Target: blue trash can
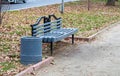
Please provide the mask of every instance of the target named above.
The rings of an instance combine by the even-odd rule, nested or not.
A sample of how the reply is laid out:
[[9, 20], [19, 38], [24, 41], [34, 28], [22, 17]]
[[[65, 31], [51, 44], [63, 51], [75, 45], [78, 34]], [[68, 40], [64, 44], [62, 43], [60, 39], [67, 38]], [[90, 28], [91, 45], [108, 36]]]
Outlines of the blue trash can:
[[42, 61], [42, 39], [38, 37], [22, 37], [21, 40], [20, 54], [20, 62], [25, 65], [32, 64], [34, 64], [38, 62]]

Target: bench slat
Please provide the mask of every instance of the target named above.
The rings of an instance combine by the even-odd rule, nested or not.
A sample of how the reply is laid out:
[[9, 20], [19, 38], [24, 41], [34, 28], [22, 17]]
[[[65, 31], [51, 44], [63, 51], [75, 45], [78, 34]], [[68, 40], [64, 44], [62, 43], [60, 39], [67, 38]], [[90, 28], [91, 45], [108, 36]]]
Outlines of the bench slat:
[[[63, 21], [57, 20], [55, 21], [54, 21], [48, 25], [48, 23], [43, 24], [41, 25], [33, 26], [33, 35], [36, 36], [38, 35], [40, 36], [41, 35], [44, 33], [46, 33], [52, 30], [61, 28], [62, 24], [61, 26], [62, 22]], [[59, 21], [59, 23], [54, 23], [58, 21]], [[40, 34], [40, 35], [39, 35], [39, 34]]]

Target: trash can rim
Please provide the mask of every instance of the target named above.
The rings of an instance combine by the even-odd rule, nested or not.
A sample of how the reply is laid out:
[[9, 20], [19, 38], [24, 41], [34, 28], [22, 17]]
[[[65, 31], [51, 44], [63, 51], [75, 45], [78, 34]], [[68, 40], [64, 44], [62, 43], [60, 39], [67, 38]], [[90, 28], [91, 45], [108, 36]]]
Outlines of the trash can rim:
[[29, 39], [42, 39], [40, 37], [36, 37], [30, 36], [24, 36], [20, 38]]

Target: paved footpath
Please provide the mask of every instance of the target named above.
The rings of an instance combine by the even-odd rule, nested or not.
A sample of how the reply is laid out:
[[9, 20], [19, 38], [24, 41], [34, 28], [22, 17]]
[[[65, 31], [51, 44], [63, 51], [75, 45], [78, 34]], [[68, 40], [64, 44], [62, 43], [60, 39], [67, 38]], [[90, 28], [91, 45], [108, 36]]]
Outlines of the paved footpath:
[[67, 46], [67, 49], [64, 45], [64, 47], [59, 49], [60, 50], [55, 50], [55, 58], [54, 65], [50, 65], [46, 67], [43, 68], [37, 72], [35, 76], [120, 76], [120, 23], [118, 24], [116, 24], [115, 27], [110, 28], [110, 29], [105, 31], [104, 33], [100, 34], [96, 40], [90, 43], [78, 43], [74, 45], [71, 45]]

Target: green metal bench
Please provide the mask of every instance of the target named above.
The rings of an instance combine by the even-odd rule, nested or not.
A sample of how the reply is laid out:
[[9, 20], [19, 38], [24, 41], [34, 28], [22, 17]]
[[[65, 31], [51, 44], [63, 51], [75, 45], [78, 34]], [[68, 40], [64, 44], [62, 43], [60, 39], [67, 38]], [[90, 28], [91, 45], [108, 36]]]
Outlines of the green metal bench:
[[[32, 30], [32, 36], [37, 37], [43, 38], [42, 39], [43, 43], [50, 43], [50, 44], [51, 56], [53, 52], [53, 43], [61, 40], [70, 36], [71, 34], [72, 36], [72, 44], [74, 44], [74, 34], [79, 30], [76, 28], [62, 28], [62, 19], [60, 18], [58, 18], [54, 15], [50, 15], [47, 17], [43, 16], [39, 18], [38, 19], [36, 23], [32, 25], [31, 24]], [[43, 24], [39, 23], [43, 20]], [[52, 20], [53, 17], [54, 20]]]

